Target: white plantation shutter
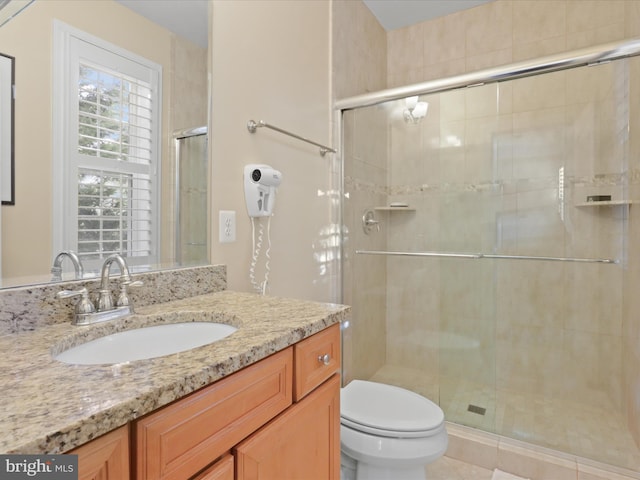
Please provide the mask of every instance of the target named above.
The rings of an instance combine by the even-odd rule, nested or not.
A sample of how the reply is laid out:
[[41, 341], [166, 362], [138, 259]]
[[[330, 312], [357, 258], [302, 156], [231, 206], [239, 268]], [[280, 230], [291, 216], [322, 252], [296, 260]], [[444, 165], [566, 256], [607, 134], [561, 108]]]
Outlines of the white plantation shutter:
[[68, 47], [64, 69], [67, 79], [63, 84], [65, 88], [64, 123], [68, 128], [63, 133], [65, 157], [62, 162], [61, 194], [64, 212], [63, 231], [57, 236], [63, 243], [54, 250], [72, 249], [77, 252], [86, 268], [95, 269], [110, 255], [117, 252], [126, 257], [129, 264], [156, 264], [159, 247], [159, 187], [158, 168], [160, 156], [160, 68], [129, 53], [93, 38], [81, 38], [77, 31], [70, 32], [65, 42]]
[[149, 257], [152, 253], [152, 220], [151, 183], [148, 175], [85, 169], [80, 168], [78, 176], [78, 255], [87, 260], [99, 260], [113, 253], [125, 252], [128, 257]]

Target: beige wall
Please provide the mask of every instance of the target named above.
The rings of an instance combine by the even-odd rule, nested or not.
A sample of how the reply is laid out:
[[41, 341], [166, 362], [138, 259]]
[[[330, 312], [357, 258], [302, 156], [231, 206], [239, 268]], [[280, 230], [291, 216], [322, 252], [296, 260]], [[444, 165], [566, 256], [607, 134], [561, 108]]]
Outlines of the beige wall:
[[[282, 172], [283, 179], [278, 191], [271, 226], [270, 294], [320, 300], [331, 300], [337, 276], [333, 266], [338, 250], [337, 239], [331, 213], [336, 197], [331, 195], [331, 174], [334, 155], [320, 156], [318, 148], [264, 128], [251, 135], [246, 128], [248, 120], [261, 120], [324, 144], [334, 144], [331, 132], [330, 64], [330, 1], [239, 1], [214, 0], [213, 8], [211, 156], [213, 164], [212, 262], [227, 264], [229, 289], [250, 291], [249, 270], [252, 252], [251, 223], [246, 211], [243, 186], [243, 169], [246, 164], [267, 164]], [[234, 210], [237, 218], [237, 240], [233, 243], [218, 243], [218, 216], [219, 210]], [[257, 280], [262, 281], [261, 270], [257, 270]]]
[[[187, 125], [171, 124], [180, 117], [170, 102], [173, 85], [173, 74], [182, 75], [184, 63], [174, 69], [172, 53], [190, 52], [187, 58], [194, 60], [206, 72], [205, 51], [176, 39], [174, 35], [114, 2], [101, 0], [58, 0], [34, 2], [17, 17], [0, 29], [0, 52], [16, 57], [16, 80], [17, 92], [15, 125], [16, 177], [16, 206], [2, 206], [2, 280], [49, 273], [53, 256], [51, 231], [52, 225], [51, 199], [52, 131], [51, 120], [52, 48], [53, 18], [140, 55], [163, 66], [163, 168], [171, 165], [172, 142], [169, 132], [176, 128], [185, 128], [206, 122], [206, 104], [189, 112]], [[201, 80], [190, 79], [189, 88], [183, 89], [182, 103], [193, 106], [192, 97], [206, 98], [206, 73]], [[169, 212], [172, 176], [167, 174], [163, 186], [163, 209]], [[172, 226], [168, 221], [162, 232], [168, 238], [164, 252], [167, 256], [171, 253]]]

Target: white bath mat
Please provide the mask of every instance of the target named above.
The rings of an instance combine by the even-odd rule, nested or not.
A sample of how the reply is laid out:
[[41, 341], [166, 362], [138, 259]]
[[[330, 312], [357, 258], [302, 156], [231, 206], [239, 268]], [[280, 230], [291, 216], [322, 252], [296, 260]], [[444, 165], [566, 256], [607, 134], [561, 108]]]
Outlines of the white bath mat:
[[517, 476], [500, 470], [499, 469], [495, 469], [492, 476], [492, 480], [529, 480], [522, 477]]

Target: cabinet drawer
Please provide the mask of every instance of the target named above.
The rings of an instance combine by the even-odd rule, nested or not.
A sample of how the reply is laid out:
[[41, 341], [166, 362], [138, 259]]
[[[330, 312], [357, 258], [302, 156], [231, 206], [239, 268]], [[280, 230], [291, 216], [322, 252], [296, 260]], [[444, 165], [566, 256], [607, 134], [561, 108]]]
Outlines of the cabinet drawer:
[[240, 441], [289, 406], [292, 402], [293, 347], [288, 348], [192, 394], [137, 421], [135, 427], [135, 442], [137, 450], [136, 469], [138, 479], [186, 479], [197, 473]]
[[340, 325], [336, 324], [300, 342], [294, 346], [295, 375], [294, 382], [294, 401], [298, 401], [340, 369]]

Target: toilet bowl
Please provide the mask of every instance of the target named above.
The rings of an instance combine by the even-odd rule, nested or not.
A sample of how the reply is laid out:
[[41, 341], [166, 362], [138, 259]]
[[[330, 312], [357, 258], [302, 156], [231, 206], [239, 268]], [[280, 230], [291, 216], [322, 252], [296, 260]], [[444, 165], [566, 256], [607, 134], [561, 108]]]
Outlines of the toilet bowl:
[[443, 411], [439, 406], [421, 395], [399, 387], [368, 381], [354, 380], [341, 390], [341, 480], [425, 480], [425, 466], [445, 454], [448, 443], [448, 436], [445, 428]]

